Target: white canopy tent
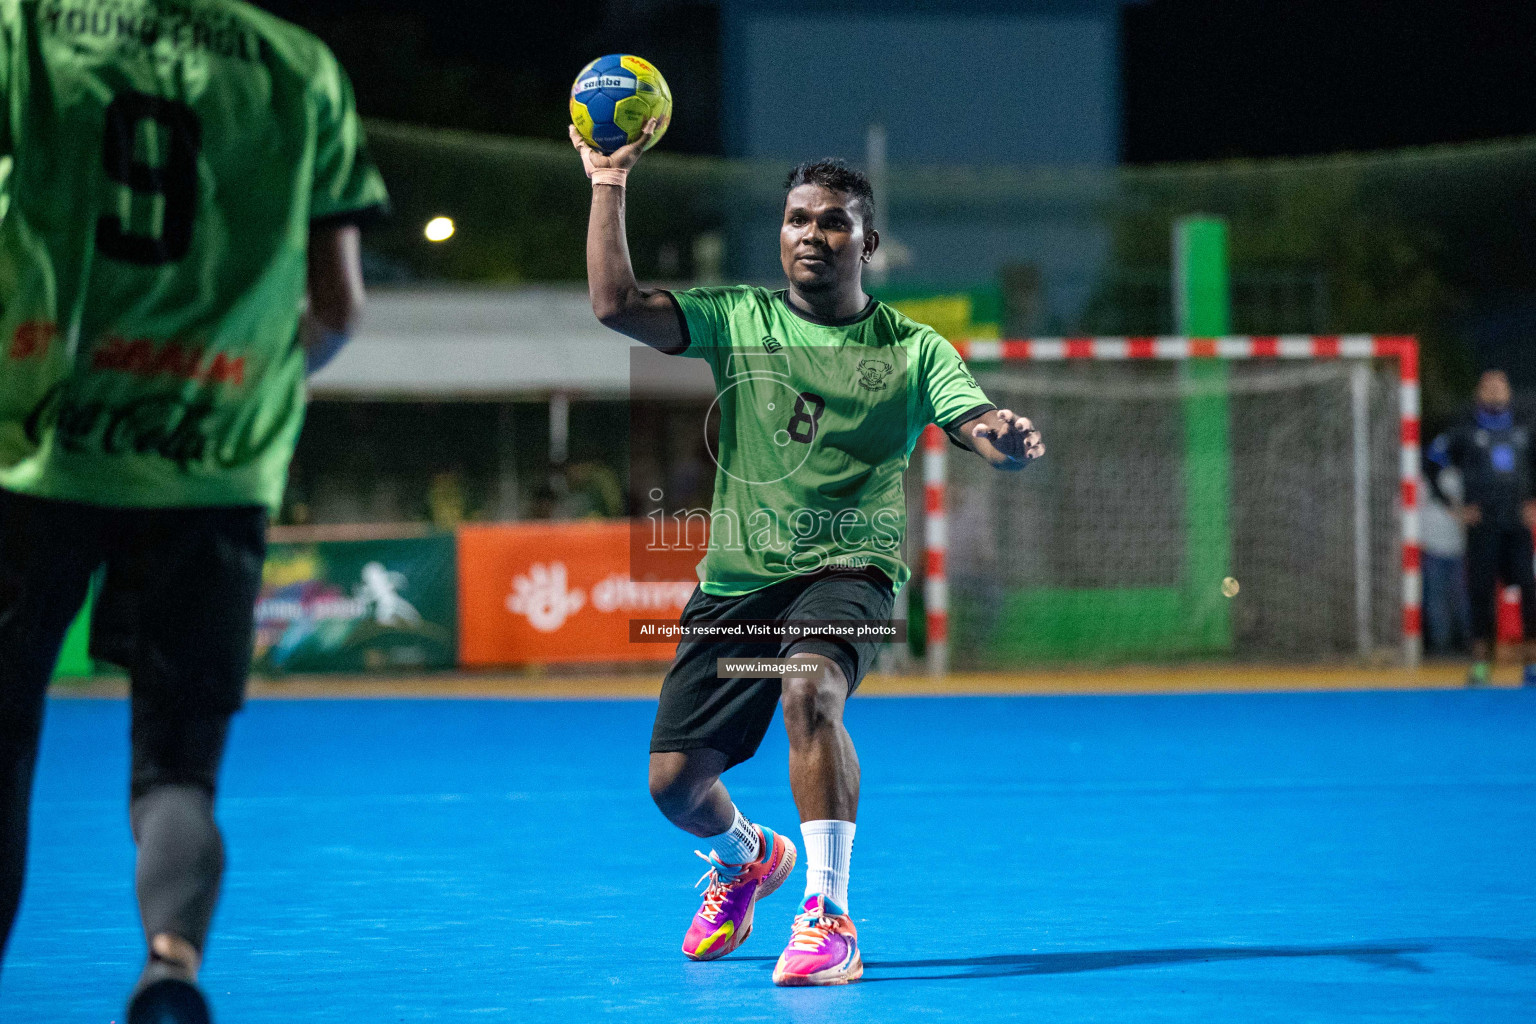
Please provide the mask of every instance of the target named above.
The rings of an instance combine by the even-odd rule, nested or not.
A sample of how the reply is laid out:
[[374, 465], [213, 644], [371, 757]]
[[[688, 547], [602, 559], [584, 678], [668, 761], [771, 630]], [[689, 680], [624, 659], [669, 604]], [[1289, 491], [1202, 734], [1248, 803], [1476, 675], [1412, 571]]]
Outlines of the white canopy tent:
[[[312, 398], [331, 401], [478, 402], [548, 402], [549, 414], [549, 465], [559, 467], [567, 462], [572, 400], [623, 400], [633, 397], [711, 400], [715, 387], [706, 361], [666, 357], [604, 328], [593, 315], [585, 288], [553, 287], [486, 289], [458, 288], [380, 289], [370, 292], [361, 328], [348, 346], [310, 382]], [[510, 404], [503, 408], [495, 444], [502, 456], [497, 505], [501, 515], [516, 516], [518, 489], [515, 450], [517, 446]]]
[[707, 366], [700, 360], [662, 358], [602, 326], [592, 313], [584, 288], [531, 287], [516, 289], [379, 289], [370, 293], [361, 329], [347, 348], [310, 382], [313, 396], [320, 399], [485, 400], [572, 397], [621, 399], [633, 395], [651, 397], [711, 397], [715, 391]]

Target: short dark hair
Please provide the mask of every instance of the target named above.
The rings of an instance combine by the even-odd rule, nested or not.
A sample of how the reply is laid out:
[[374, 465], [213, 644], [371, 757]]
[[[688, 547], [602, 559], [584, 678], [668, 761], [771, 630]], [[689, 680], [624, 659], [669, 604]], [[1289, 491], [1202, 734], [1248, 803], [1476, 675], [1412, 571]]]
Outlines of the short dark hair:
[[806, 183], [816, 185], [859, 199], [861, 207], [861, 220], [866, 233], [874, 228], [874, 192], [868, 177], [840, 159], [827, 158], [820, 160], [800, 163], [791, 170], [785, 181], [786, 192]]

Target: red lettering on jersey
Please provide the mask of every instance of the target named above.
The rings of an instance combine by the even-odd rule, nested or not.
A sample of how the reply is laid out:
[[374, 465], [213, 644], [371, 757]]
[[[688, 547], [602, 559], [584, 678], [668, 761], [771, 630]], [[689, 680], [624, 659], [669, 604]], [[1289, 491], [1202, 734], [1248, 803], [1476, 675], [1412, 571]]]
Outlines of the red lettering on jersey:
[[143, 371], [144, 375], [153, 377], [164, 374], [185, 380], [194, 379], [204, 351], [199, 347], [184, 349], [179, 343], [172, 341], [163, 346], [157, 354], [147, 370]]
[[240, 386], [245, 383], [246, 357], [233, 357], [225, 353], [216, 353], [210, 362], [204, 365], [208, 353], [203, 346], [188, 346], [174, 340], [160, 345], [148, 339], [126, 339], [116, 335], [106, 337], [93, 354], [91, 364], [93, 369], [120, 371], [147, 378], [166, 376], [178, 379]]
[[13, 360], [27, 359], [44, 353], [58, 333], [57, 325], [49, 321], [27, 321], [16, 327], [7, 356]]
[[109, 336], [92, 354], [91, 365], [93, 369], [116, 369], [121, 367], [126, 346], [126, 340], [116, 336]]
[[245, 356], [232, 358], [225, 353], [218, 353], [214, 357], [211, 365], [206, 373], [206, 378], [210, 381], [216, 383], [230, 383], [239, 386], [244, 384]]
[[154, 343], [146, 339], [135, 339], [124, 343], [115, 369], [142, 376], [148, 375], [148, 369], [153, 363], [156, 355]]

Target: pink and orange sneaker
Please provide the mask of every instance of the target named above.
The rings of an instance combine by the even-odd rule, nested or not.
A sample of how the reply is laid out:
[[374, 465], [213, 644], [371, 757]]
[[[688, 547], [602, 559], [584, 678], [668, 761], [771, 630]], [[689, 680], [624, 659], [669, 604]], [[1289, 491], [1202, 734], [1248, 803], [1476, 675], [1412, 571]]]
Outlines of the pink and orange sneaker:
[[681, 949], [691, 960], [702, 961], [718, 959], [737, 949], [748, 937], [752, 929], [755, 902], [774, 892], [792, 872], [797, 858], [796, 848], [789, 839], [765, 827], [755, 825], [762, 839], [762, 850], [757, 861], [742, 865], [724, 864], [713, 851], [708, 855], [698, 852], [711, 866], [699, 882], [709, 881], [701, 907], [694, 917]]
[[849, 915], [839, 906], [821, 895], [813, 895], [805, 901], [802, 912], [796, 917], [790, 942], [780, 957], [773, 973], [774, 984], [782, 986], [819, 986], [847, 984], [861, 979], [864, 969], [858, 947], [856, 929]]

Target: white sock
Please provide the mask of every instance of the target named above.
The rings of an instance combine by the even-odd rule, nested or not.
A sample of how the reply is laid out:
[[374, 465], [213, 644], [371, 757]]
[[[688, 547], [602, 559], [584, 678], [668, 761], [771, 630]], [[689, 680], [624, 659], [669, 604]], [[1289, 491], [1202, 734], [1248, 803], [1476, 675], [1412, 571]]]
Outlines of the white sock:
[[854, 822], [837, 820], [816, 820], [802, 823], [801, 829], [805, 845], [807, 872], [806, 898], [819, 894], [837, 904], [846, 912], [848, 908], [848, 892], [852, 849], [856, 826]]
[[735, 818], [732, 825], [726, 832], [705, 839], [722, 862], [728, 864], [747, 864], [757, 860], [761, 850], [761, 837], [759, 831], [733, 806]]

